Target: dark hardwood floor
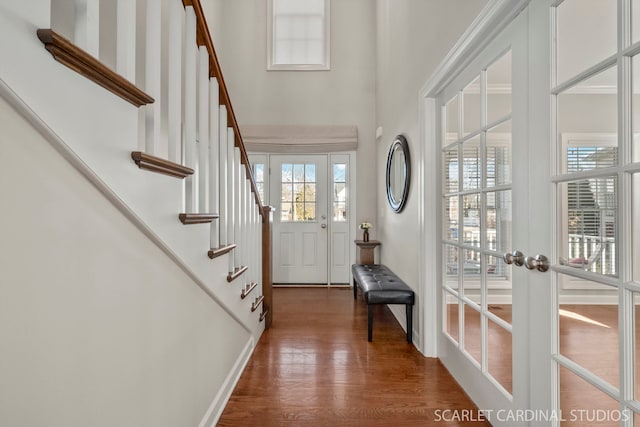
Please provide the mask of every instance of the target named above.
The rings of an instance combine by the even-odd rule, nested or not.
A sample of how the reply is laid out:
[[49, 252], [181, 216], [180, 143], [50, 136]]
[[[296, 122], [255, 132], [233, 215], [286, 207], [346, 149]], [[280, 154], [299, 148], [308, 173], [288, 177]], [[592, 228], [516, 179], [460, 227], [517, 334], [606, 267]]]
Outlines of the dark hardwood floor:
[[360, 294], [356, 302], [349, 288], [274, 288], [274, 319], [272, 327], [263, 334], [219, 421], [218, 426], [426, 426], [433, 425], [462, 426], [466, 425], [481, 426], [490, 424], [481, 422], [460, 422], [439, 420], [444, 410], [477, 409], [438, 360], [424, 357], [406, 340], [405, 333], [386, 306], [377, 306], [375, 312], [373, 342], [367, 342], [366, 306]]

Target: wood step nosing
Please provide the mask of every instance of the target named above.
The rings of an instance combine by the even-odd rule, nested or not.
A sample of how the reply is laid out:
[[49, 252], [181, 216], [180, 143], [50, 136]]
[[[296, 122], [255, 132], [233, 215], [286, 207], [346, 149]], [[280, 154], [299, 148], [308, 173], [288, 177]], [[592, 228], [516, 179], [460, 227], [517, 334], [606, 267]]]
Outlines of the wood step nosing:
[[132, 159], [140, 169], [142, 169], [160, 173], [183, 179], [188, 176], [193, 174], [195, 171], [191, 168], [155, 156], [139, 151], [134, 151], [130, 154]]
[[185, 225], [206, 223], [210, 223], [214, 220], [219, 218], [219, 214], [213, 213], [180, 213], [178, 216], [180, 221]]
[[208, 251], [208, 254], [209, 258], [213, 259], [223, 255], [229, 252], [234, 249], [235, 249], [236, 245], [237, 244], [230, 244], [228, 245], [222, 246], [218, 248], [213, 249], [213, 248]]
[[239, 277], [246, 271], [248, 270], [248, 266], [241, 266], [236, 268], [233, 272], [229, 272], [228, 276], [227, 277], [227, 281], [230, 283]]
[[56, 61], [66, 66], [125, 100], [138, 107], [155, 102], [153, 98], [124, 77], [113, 70], [92, 55], [52, 29], [37, 29], [37, 36]]
[[258, 297], [256, 297], [256, 298], [252, 304], [251, 308], [251, 312], [253, 312], [261, 305], [264, 300], [264, 296], [262, 295]]

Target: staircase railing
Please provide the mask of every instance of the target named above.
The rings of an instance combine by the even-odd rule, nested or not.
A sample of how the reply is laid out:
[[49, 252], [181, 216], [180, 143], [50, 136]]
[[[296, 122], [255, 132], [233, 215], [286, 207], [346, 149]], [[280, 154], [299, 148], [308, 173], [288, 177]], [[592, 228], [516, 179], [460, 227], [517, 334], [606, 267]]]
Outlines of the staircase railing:
[[238, 293], [241, 297], [247, 289], [254, 289], [257, 283], [262, 282], [262, 295], [257, 295], [251, 307], [252, 312], [262, 305], [260, 320], [267, 319], [266, 326], [271, 323], [270, 266], [263, 264], [270, 261], [270, 240], [271, 210], [263, 208], [240, 131], [210, 34], [200, 0], [51, 0], [51, 29], [38, 29], [38, 36], [55, 59], [139, 108], [139, 140], [132, 143], [132, 159], [140, 168], [184, 179], [183, 212], [176, 213], [184, 224], [211, 222], [209, 257], [214, 258], [228, 254], [229, 266], [228, 283], [242, 277], [246, 280]]

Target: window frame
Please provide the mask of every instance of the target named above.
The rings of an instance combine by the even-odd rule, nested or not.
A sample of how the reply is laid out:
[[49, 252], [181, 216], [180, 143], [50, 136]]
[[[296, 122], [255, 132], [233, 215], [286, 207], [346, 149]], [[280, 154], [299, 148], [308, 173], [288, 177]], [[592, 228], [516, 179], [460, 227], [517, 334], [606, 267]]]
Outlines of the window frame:
[[274, 50], [275, 46], [274, 39], [274, 9], [273, 4], [274, 0], [267, 0], [267, 71], [328, 71], [331, 69], [330, 58], [330, 48], [331, 44], [330, 29], [330, 0], [322, 0], [324, 4], [324, 62], [319, 64], [278, 64], [274, 63]]

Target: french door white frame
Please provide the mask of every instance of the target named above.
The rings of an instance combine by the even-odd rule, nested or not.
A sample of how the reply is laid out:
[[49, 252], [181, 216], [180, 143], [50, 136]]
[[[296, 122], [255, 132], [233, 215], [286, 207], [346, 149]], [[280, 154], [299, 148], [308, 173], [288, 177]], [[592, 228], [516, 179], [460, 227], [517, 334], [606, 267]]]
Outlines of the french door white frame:
[[[422, 188], [420, 195], [422, 235], [420, 252], [424, 267], [420, 272], [420, 281], [427, 306], [421, 320], [425, 355], [447, 357], [446, 341], [439, 342], [442, 331], [442, 284], [443, 274], [441, 248], [442, 235], [441, 218], [442, 160], [439, 114], [439, 94], [489, 46], [496, 37], [529, 5], [523, 31], [528, 31], [529, 24], [548, 18], [548, 6], [542, 2], [496, 0], [490, 2], [422, 89], [420, 95], [421, 141], [423, 169], [419, 171]], [[524, 330], [524, 337], [513, 335], [514, 368], [513, 399], [503, 395], [496, 387], [492, 393], [490, 381], [478, 375], [478, 370], [470, 364], [457, 364], [458, 371], [453, 374], [482, 410], [514, 410], [535, 409], [551, 415], [553, 398], [550, 394], [552, 382], [549, 334], [551, 330], [551, 277], [538, 272], [518, 272], [522, 283], [514, 283], [513, 304], [518, 304], [524, 312], [520, 316], [526, 321], [518, 327]], [[536, 128], [514, 122], [514, 128], [524, 125], [527, 140], [540, 142], [528, 146], [526, 150], [512, 155], [539, 158], [543, 168], [549, 168], [549, 126]], [[529, 196], [521, 198], [517, 211], [514, 205], [514, 229], [517, 212], [530, 212], [529, 201], [539, 197], [543, 206], [551, 206], [550, 185], [531, 183], [525, 170], [524, 185]], [[528, 255], [548, 251], [551, 232], [550, 228], [533, 230], [530, 226], [523, 237], [524, 246], [516, 248]], [[527, 98], [527, 122], [549, 123], [549, 96], [528, 93]], [[527, 37], [527, 55], [545, 54], [551, 46], [547, 30], [539, 37]], [[535, 64], [536, 70], [530, 70], [528, 77], [537, 72], [548, 76], [549, 62]], [[493, 426], [508, 425], [513, 421], [491, 417]], [[549, 224], [550, 210], [544, 209], [542, 224]], [[531, 88], [531, 81], [522, 79], [517, 83]], [[536, 170], [536, 176], [549, 176], [548, 171]], [[514, 192], [517, 175], [520, 171], [514, 170]], [[516, 357], [522, 369], [515, 369]], [[518, 285], [526, 288], [516, 291]], [[530, 425], [538, 425], [535, 419]]]

